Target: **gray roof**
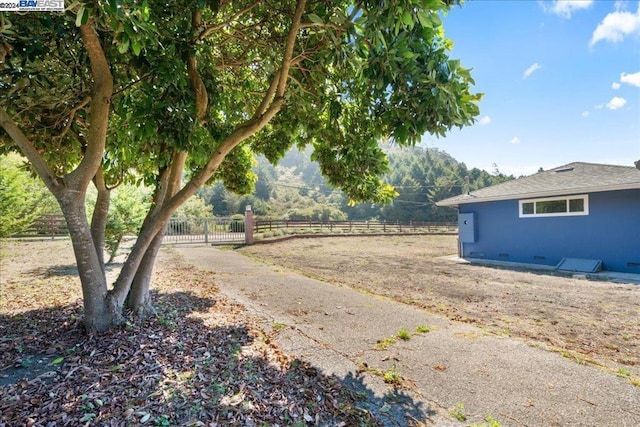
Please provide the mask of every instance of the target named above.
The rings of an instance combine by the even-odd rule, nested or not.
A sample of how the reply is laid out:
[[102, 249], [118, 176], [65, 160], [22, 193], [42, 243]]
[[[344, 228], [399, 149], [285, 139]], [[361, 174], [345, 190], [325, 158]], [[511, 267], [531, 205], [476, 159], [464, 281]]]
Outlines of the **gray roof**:
[[634, 167], [574, 162], [557, 168], [487, 187], [461, 195], [442, 200], [436, 203], [439, 206], [456, 206], [462, 204], [513, 199], [535, 198], [630, 189], [640, 189], [640, 170]]

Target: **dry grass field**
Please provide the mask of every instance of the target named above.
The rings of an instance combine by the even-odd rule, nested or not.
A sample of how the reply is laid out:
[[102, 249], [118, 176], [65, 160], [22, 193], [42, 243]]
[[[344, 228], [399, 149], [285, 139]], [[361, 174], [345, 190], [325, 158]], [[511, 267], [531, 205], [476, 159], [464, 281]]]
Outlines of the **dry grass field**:
[[559, 353], [580, 363], [597, 365], [626, 378], [640, 387], [640, 286], [582, 279], [541, 272], [504, 269], [455, 263], [441, 257], [456, 253], [456, 236], [386, 236], [376, 237], [300, 239], [241, 248], [244, 254], [298, 271], [316, 278], [394, 299], [455, 320], [480, 326], [490, 333], [516, 338]]

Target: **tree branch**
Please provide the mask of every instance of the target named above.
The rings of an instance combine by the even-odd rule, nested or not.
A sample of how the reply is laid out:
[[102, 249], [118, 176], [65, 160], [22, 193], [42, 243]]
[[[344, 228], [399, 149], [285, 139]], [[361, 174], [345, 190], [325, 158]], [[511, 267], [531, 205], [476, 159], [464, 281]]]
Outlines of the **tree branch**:
[[283, 102], [282, 98], [276, 100], [264, 114], [258, 118], [253, 118], [236, 128], [223, 142], [213, 155], [203, 170], [198, 173], [179, 191], [172, 195], [171, 193], [178, 189], [187, 152], [178, 152], [174, 154], [170, 168], [169, 176], [165, 178], [167, 182], [167, 190], [164, 201], [159, 209], [155, 208], [148, 214], [142, 227], [135, 245], [117, 279], [111, 292], [111, 297], [117, 301], [123, 302], [130, 289], [136, 271], [147, 249], [158, 233], [164, 228], [172, 213], [204, 184], [218, 168], [228, 153], [245, 139], [254, 134], [268, 123], [280, 109]]
[[104, 274], [104, 251], [106, 226], [108, 218], [108, 214], [110, 203], [110, 190], [106, 185], [102, 166], [100, 166], [93, 180], [95, 186], [97, 190], [97, 196], [90, 226], [94, 247]]
[[84, 191], [100, 166], [106, 143], [106, 138], [111, 98], [113, 91], [113, 79], [108, 62], [96, 31], [93, 26], [94, 22], [92, 18], [88, 23], [80, 27], [80, 33], [91, 64], [91, 69], [93, 80], [92, 98], [89, 116], [89, 126], [86, 153], [82, 160], [76, 169], [68, 175], [68, 181], [73, 188]]
[[113, 92], [112, 97], [112, 98], [122, 93], [131, 87], [152, 76], [152, 73], [148, 72], [143, 75], [137, 79], [129, 83], [116, 91]]
[[266, 93], [264, 95], [260, 105], [256, 110], [254, 116], [258, 116], [263, 114], [268, 109], [271, 102], [276, 92], [280, 78], [280, 69], [275, 74]]
[[124, 302], [129, 293], [139, 267], [149, 247], [152, 243], [165, 228], [173, 211], [161, 217], [160, 212], [164, 210], [166, 203], [177, 191], [180, 186], [183, 171], [187, 156], [187, 152], [183, 151], [173, 152], [171, 163], [160, 171], [158, 183], [154, 197], [154, 204], [147, 214], [140, 230], [139, 236], [118, 277], [111, 292], [111, 297], [120, 302]]
[[167, 192], [168, 185], [170, 174], [169, 166], [160, 168], [158, 178], [156, 184], [156, 188], [153, 197], [152, 207], [147, 214], [147, 216], [151, 216], [155, 214], [162, 206], [164, 202]]
[[[203, 124], [206, 123], [206, 115], [208, 104], [208, 94], [203, 81], [197, 69], [197, 63], [195, 47], [193, 47], [194, 51], [191, 51], [187, 59], [187, 71], [190, 82], [195, 94], [196, 114], [197, 119]], [[192, 15], [192, 32], [195, 33], [201, 25], [201, 10], [195, 10]]]
[[75, 115], [76, 112], [80, 109], [87, 105], [91, 100], [91, 98], [87, 96], [80, 104], [71, 109], [67, 122], [67, 123], [61, 134], [54, 138], [60, 139], [64, 137], [69, 130], [74, 119]]
[[311, 28], [327, 28], [342, 32], [343, 31], [345, 31], [345, 28], [331, 23], [319, 23], [307, 22], [300, 25], [300, 29]]
[[298, 79], [293, 76], [290, 76], [291, 81], [297, 84], [301, 91], [315, 97], [317, 95], [316, 94], [305, 88], [305, 87]]
[[37, 150], [29, 138], [22, 132], [11, 118], [3, 107], [0, 107], [0, 125], [7, 133], [25, 156], [34, 167], [36, 171], [47, 187], [55, 196], [59, 193], [61, 182]]
[[277, 91], [276, 92], [276, 97], [282, 97], [284, 94], [287, 86], [287, 82], [289, 75], [289, 70], [291, 66], [291, 62], [298, 32], [300, 28], [301, 20], [306, 4], [306, 0], [298, 0], [295, 12], [287, 39], [281, 67]]
[[[148, 215], [140, 232], [137, 242], [115, 284], [112, 293], [113, 298], [124, 301], [133, 279], [133, 273], [140, 263], [148, 247], [156, 236], [163, 228], [173, 212], [199, 189], [215, 172], [224, 160], [227, 154], [242, 142], [266, 126], [280, 110], [284, 102], [284, 94], [287, 83], [288, 74], [291, 64], [296, 38], [305, 5], [305, 0], [298, 0], [296, 9], [284, 50], [281, 68], [270, 85], [274, 90], [268, 89], [266, 99], [271, 100], [266, 108], [259, 107], [251, 118], [237, 127], [230, 135], [226, 137], [211, 156], [205, 167], [195, 174], [187, 184], [173, 195], [168, 191], [165, 197], [170, 196], [163, 204], [161, 208]], [[174, 190], [178, 188], [181, 169], [176, 166], [183, 163], [187, 153], [180, 152], [175, 154], [172, 160], [172, 169], [167, 188]]]
[[201, 41], [208, 37], [212, 33], [223, 28], [231, 22], [234, 21], [260, 4], [261, 2], [257, 1], [227, 18], [222, 21], [221, 23], [207, 27], [196, 37], [194, 41]]
[[285, 44], [281, 68], [275, 75], [263, 100], [251, 119], [240, 125], [226, 138], [222, 142], [203, 169], [199, 172], [167, 203], [166, 208], [172, 212], [210, 178], [219, 167], [227, 154], [244, 140], [253, 135], [266, 126], [281, 109], [284, 102], [284, 94], [287, 86], [288, 76], [292, 61], [297, 35], [300, 28], [301, 19], [305, 8], [306, 0], [298, 0], [296, 8]]
[[185, 151], [179, 151], [174, 153], [170, 167], [170, 171], [167, 188], [167, 193], [170, 197], [174, 195], [179, 189], [181, 184], [184, 167], [188, 153]]
[[217, 170], [228, 153], [243, 141], [256, 133], [272, 120], [275, 115], [280, 111], [284, 102], [284, 98], [277, 98], [263, 114], [257, 117], [252, 118], [236, 128], [229, 136], [224, 139], [203, 169], [193, 176], [191, 180], [167, 202], [158, 216], [162, 216], [168, 213], [169, 215], [198, 190], [213, 174]]
[[296, 7], [296, 11], [293, 18], [292, 23], [285, 46], [281, 68], [275, 74], [266, 93], [265, 94], [261, 103], [254, 115], [254, 118], [264, 114], [267, 110], [272, 101], [274, 96], [282, 97], [285, 92], [289, 71], [293, 63], [293, 52], [298, 31], [299, 31], [301, 18], [305, 7], [305, 0], [299, 0]]

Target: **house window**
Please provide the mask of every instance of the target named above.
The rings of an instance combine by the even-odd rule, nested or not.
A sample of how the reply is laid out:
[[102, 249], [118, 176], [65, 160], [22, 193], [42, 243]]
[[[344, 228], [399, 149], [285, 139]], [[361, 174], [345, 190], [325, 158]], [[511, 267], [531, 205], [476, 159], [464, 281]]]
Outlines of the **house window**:
[[536, 199], [522, 200], [519, 201], [519, 215], [521, 218], [532, 217], [567, 216], [588, 215], [588, 195], [576, 195], [574, 196], [567, 196]]

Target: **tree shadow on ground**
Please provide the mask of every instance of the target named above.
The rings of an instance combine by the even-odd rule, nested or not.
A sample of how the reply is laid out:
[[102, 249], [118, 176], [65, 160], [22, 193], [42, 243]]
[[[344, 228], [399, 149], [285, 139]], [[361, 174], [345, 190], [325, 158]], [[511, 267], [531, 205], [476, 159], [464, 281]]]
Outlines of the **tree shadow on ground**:
[[[76, 264], [70, 264], [66, 265], [58, 265], [43, 267], [39, 267], [28, 270], [25, 274], [35, 277], [46, 278], [67, 276], [78, 277], [78, 270]], [[104, 265], [106, 272], [114, 271], [118, 271], [122, 268], [123, 264], [122, 262], [111, 262]]]
[[26, 274], [32, 275], [35, 277], [45, 278], [63, 276], [67, 276], [78, 277], [78, 272], [76, 264], [70, 264], [68, 265], [59, 265], [43, 267], [38, 267], [27, 271]]
[[407, 392], [397, 387], [392, 387], [382, 396], [377, 396], [364, 382], [364, 377], [359, 374], [348, 373], [341, 381], [345, 386], [354, 391], [361, 398], [360, 401], [356, 402], [356, 406], [371, 412], [385, 425], [399, 426], [402, 425], [424, 425], [422, 423], [437, 416], [437, 413], [422, 402], [416, 401], [413, 396]]
[[124, 325], [102, 335], [86, 335], [82, 327], [82, 307], [80, 303], [35, 310], [15, 315], [0, 315], [0, 425], [78, 425], [82, 424], [115, 426], [145, 423], [164, 426], [177, 425], [411, 425], [412, 420], [427, 420], [435, 414], [403, 392], [394, 391], [381, 398], [374, 395], [360, 376], [350, 375], [344, 379], [325, 375], [302, 360], [290, 358], [273, 345], [268, 335], [249, 324], [239, 305], [222, 299], [198, 296], [188, 290], [155, 294], [157, 314], [154, 318], [140, 319], [129, 317]]

